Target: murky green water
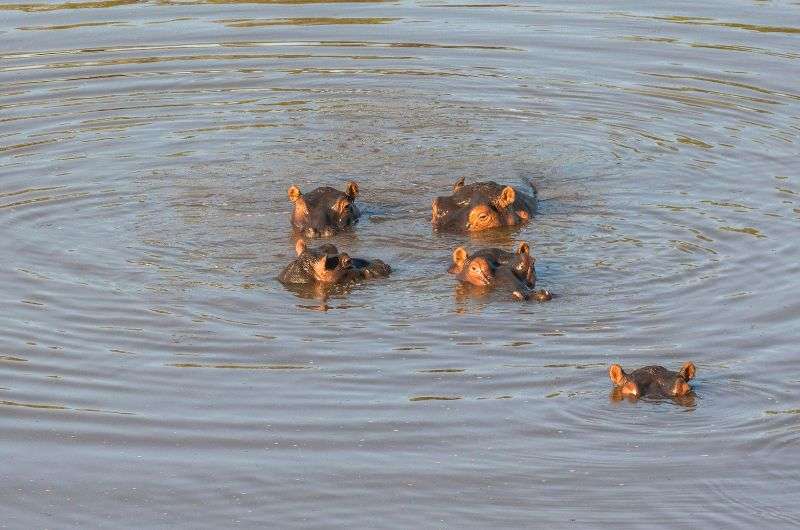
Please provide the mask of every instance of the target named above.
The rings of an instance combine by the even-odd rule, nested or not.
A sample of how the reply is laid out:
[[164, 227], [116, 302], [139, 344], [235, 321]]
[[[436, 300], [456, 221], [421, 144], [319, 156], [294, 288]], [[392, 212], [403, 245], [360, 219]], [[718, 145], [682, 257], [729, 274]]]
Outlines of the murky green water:
[[[800, 128], [800, 4], [795, 2], [460, 4], [436, 2], [121, 1], [0, 3], [0, 442], [1, 528], [276, 527], [486, 528], [493, 527], [790, 528], [800, 524], [798, 459], [800, 438], [798, 341], [800, 269], [798, 143]], [[286, 188], [341, 183], [358, 180], [364, 216], [356, 231], [333, 241], [353, 254], [378, 257], [393, 265], [396, 274], [327, 301], [325, 309], [286, 290], [274, 279], [293, 254]], [[459, 178], [538, 183], [542, 200], [536, 220], [522, 229], [471, 238], [431, 233], [430, 202]], [[446, 270], [451, 250], [459, 244], [512, 246], [523, 239], [535, 245], [539, 283], [559, 296], [547, 305], [461, 297]], [[681, 366], [689, 358], [699, 366], [695, 401], [687, 406], [664, 402], [614, 403], [609, 398], [608, 364]]]

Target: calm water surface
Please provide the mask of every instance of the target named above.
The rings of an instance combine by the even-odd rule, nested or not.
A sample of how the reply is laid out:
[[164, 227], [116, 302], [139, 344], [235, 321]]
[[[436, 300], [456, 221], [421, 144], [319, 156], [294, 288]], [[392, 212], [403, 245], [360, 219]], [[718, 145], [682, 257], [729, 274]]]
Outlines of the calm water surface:
[[[800, 3], [788, 1], [490, 3], [174, 0], [0, 3], [0, 456], [0, 528], [246, 527], [347, 527], [423, 528], [550, 527], [790, 528], [800, 526], [800, 370], [798, 365], [800, 190]], [[286, 188], [340, 183], [358, 180], [364, 217], [354, 233], [333, 239], [353, 254], [383, 258], [397, 273], [321, 303], [285, 290], [274, 278], [293, 254]], [[538, 183], [542, 199], [539, 216], [525, 228], [470, 239], [430, 233], [430, 202], [459, 178]], [[463, 298], [445, 268], [458, 244], [511, 246], [523, 240], [534, 243], [540, 284], [559, 296], [549, 304], [516, 304], [501, 298]], [[699, 366], [693, 402], [612, 402], [606, 370], [609, 363], [679, 365], [690, 358]]]

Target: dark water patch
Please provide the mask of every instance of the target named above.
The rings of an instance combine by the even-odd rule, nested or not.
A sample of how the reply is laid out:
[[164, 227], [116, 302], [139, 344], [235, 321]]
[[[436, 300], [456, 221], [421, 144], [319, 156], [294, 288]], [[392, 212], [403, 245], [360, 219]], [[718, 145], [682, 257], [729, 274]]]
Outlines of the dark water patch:
[[27, 362], [28, 360], [24, 358], [6, 355], [0, 355], [0, 361], [9, 362]]
[[188, 363], [176, 363], [167, 365], [178, 368], [205, 368], [228, 369], [255, 370], [301, 370], [310, 369], [314, 367], [302, 365], [254, 365], [232, 364], [218, 364], [214, 365], [210, 364]]
[[314, 18], [296, 18], [274, 19], [259, 20], [243, 19], [236, 19], [220, 20], [216, 22], [232, 28], [245, 28], [269, 26], [302, 26], [325, 25], [352, 25], [375, 24], [385, 24], [393, 22], [399, 19], [389, 17], [379, 18], [352, 18], [330, 17], [318, 17]]
[[144, 3], [150, 0], [106, 0], [104, 1], [74, 2], [58, 3], [22, 4], [10, 4], [0, 5], [0, 10], [19, 10], [29, 12], [48, 11], [52, 11], [70, 9], [91, 9], [106, 8]]
[[15, 407], [22, 407], [32, 409], [63, 411], [92, 412], [106, 414], [129, 415], [133, 415], [133, 413], [127, 412], [96, 409], [84, 408], [72, 408], [60, 405], [37, 403], [27, 403], [4, 400], [0, 400], [0, 406]]
[[409, 398], [409, 401], [413, 402], [426, 401], [451, 401], [464, 399], [462, 397], [452, 396], [417, 396]]

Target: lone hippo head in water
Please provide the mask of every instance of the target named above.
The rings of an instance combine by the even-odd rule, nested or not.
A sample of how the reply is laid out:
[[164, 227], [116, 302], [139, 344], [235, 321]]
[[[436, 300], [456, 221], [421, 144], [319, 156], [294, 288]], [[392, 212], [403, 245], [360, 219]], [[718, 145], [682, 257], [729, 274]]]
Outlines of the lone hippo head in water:
[[355, 182], [348, 182], [343, 192], [331, 187], [320, 187], [306, 194], [301, 193], [299, 187], [294, 185], [289, 188], [288, 195], [294, 206], [291, 218], [292, 225], [304, 236], [309, 238], [330, 236], [337, 232], [352, 226], [358, 220], [360, 213], [354, 202], [360, 190]]
[[309, 284], [317, 282], [324, 284], [335, 284], [351, 282], [364, 279], [389, 276], [391, 268], [379, 259], [370, 260], [351, 258], [347, 253], [340, 253], [334, 245], [325, 244], [315, 248], [310, 248], [303, 239], [299, 239], [295, 247], [297, 258], [288, 265], [280, 274], [278, 280], [285, 284]]
[[432, 224], [435, 230], [462, 232], [476, 232], [499, 227], [519, 225], [528, 221], [536, 209], [536, 191], [529, 195], [518, 190], [511, 186], [504, 186], [491, 181], [466, 185], [462, 177], [453, 187], [453, 195], [436, 197], [432, 205]]
[[615, 387], [614, 391], [619, 393], [620, 397], [629, 397], [633, 398], [646, 397], [660, 398], [685, 396], [691, 392], [692, 388], [688, 383], [695, 375], [697, 367], [690, 361], [683, 364], [679, 372], [673, 372], [661, 366], [647, 366], [636, 370], [630, 373], [626, 373], [619, 364], [612, 364], [609, 368], [609, 376]]
[[463, 247], [459, 247], [454, 250], [452, 258], [453, 262], [449, 269], [450, 274], [455, 274], [457, 279], [464, 283], [483, 288], [490, 288], [496, 290], [506, 290], [510, 292], [512, 297], [517, 300], [530, 300], [547, 301], [553, 297], [547, 290], [533, 291], [536, 282], [535, 261], [531, 254], [529, 244], [522, 242], [515, 253], [496, 248], [481, 249], [472, 255]]

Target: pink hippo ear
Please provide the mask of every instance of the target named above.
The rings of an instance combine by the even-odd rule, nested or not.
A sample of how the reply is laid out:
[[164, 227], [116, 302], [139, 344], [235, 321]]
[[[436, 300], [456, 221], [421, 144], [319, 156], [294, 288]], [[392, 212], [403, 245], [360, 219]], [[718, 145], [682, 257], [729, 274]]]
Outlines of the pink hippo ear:
[[453, 185], [453, 191], [454, 193], [459, 191], [465, 184], [465, 179], [466, 178], [462, 177]]
[[452, 263], [448, 269], [448, 272], [452, 274], [457, 274], [461, 273], [465, 264], [468, 259], [468, 255], [467, 250], [463, 247], [458, 247], [453, 251], [452, 258]]
[[468, 258], [468, 254], [467, 250], [463, 247], [458, 247], [453, 251], [452, 258], [454, 264], [460, 267], [465, 263]]
[[622, 368], [619, 364], [612, 364], [609, 368], [608, 372], [610, 378], [612, 382], [615, 386], [621, 386], [625, 381], [626, 375]]
[[302, 194], [298, 186], [294, 185], [292, 185], [288, 190], [288, 196], [290, 201], [294, 203], [295, 202], [302, 196]]
[[297, 256], [299, 256], [305, 252], [307, 248], [307, 245], [304, 239], [300, 238], [302, 239], [298, 239], [295, 245], [295, 249]]
[[529, 255], [530, 253], [530, 247], [527, 242], [521, 242], [516, 253], [521, 255], [525, 254]]
[[301, 222], [308, 214], [308, 206], [298, 186], [294, 185], [288, 189], [288, 195], [289, 199], [294, 205], [294, 210], [292, 214], [293, 222]]
[[510, 186], [506, 186], [501, 192], [497, 200], [497, 204], [501, 207], [507, 207], [515, 202], [516, 194], [514, 188]]
[[351, 200], [353, 200], [358, 196], [359, 192], [359, 188], [356, 182], [352, 181], [349, 181], [346, 186], [345, 193]]
[[682, 376], [685, 381], [689, 381], [695, 377], [696, 368], [693, 362], [689, 361], [684, 363], [682, 367], [679, 372], [679, 375]]

